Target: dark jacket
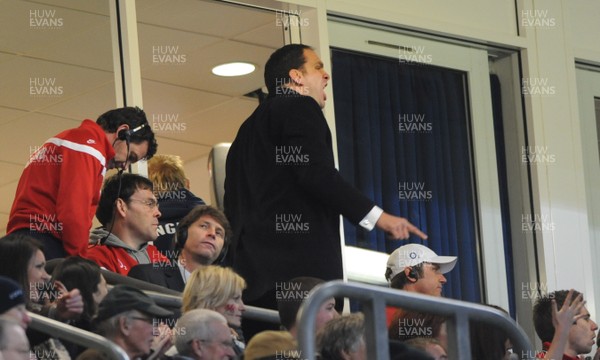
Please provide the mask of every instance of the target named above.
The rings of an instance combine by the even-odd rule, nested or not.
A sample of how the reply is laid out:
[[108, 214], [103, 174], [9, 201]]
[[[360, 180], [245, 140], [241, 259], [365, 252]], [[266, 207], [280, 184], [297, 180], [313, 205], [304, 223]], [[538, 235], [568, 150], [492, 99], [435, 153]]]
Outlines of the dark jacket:
[[164, 254], [171, 259], [175, 257], [173, 242], [176, 227], [180, 220], [184, 217], [195, 207], [199, 205], [205, 205], [204, 201], [185, 188], [179, 190], [161, 193], [157, 195], [158, 202], [161, 215], [159, 219], [158, 234], [158, 238], [154, 241], [154, 245]]
[[173, 262], [174, 265], [163, 263], [159, 264], [162, 266], [156, 266], [156, 264], [143, 264], [135, 266], [130, 270], [127, 276], [134, 278], [177, 291], [183, 292], [185, 285], [181, 275], [181, 272], [178, 266]]
[[331, 133], [321, 109], [313, 98], [296, 94], [266, 99], [242, 125], [230, 149], [227, 157], [224, 201], [225, 212], [233, 227], [234, 236], [226, 263], [231, 263], [236, 271], [249, 282], [244, 294], [246, 302], [252, 300], [277, 287], [277, 282], [285, 281], [298, 276], [311, 276], [329, 280], [343, 278], [339, 229], [339, 215], [342, 214], [357, 225], [374, 206], [373, 202], [344, 180], [334, 166]]

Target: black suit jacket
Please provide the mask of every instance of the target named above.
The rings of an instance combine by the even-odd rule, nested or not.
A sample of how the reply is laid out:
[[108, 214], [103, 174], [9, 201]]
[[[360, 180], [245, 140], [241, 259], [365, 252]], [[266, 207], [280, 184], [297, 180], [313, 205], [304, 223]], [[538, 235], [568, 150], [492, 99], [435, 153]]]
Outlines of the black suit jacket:
[[176, 291], [183, 292], [185, 285], [179, 267], [176, 265], [172, 266], [168, 265], [157, 267], [153, 264], [141, 264], [135, 266], [129, 271], [128, 276], [134, 278], [144, 281], [171, 289]]
[[251, 301], [276, 288], [278, 283], [299, 276], [313, 276], [327, 280], [343, 278], [339, 230], [339, 215], [342, 214], [357, 225], [375, 204], [343, 179], [334, 166], [331, 133], [318, 103], [313, 98], [288, 92], [288, 96], [267, 98], [242, 125], [230, 149], [227, 157], [224, 201], [225, 212], [233, 227], [234, 235], [227, 261], [249, 283], [244, 295], [246, 301]]

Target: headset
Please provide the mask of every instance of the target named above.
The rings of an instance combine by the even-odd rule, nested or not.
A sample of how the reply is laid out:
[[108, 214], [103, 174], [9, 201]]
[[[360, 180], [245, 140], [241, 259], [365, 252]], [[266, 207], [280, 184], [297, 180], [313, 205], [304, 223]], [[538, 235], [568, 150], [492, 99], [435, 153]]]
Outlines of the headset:
[[407, 276], [408, 280], [412, 282], [411, 279], [415, 279], [415, 283], [420, 277], [418, 271], [411, 267]]
[[145, 123], [133, 129], [124, 129], [119, 131], [116, 137], [120, 140], [124, 140], [129, 146], [131, 136], [142, 129], [148, 125], [149, 124]]
[[[182, 226], [178, 225], [176, 228], [175, 237], [175, 242], [177, 247], [180, 252], [183, 248], [188, 237], [188, 229], [189, 225]], [[218, 264], [222, 262], [226, 256], [228, 251], [229, 245], [227, 241], [224, 241], [223, 247], [218, 257], [214, 260], [213, 264]]]

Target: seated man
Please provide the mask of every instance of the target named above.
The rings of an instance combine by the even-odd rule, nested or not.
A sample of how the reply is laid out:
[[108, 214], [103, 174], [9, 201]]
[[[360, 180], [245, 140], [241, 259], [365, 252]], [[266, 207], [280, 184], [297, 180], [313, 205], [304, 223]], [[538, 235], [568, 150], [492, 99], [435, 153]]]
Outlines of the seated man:
[[[335, 360], [339, 359], [350, 360], [362, 360], [367, 359], [366, 331], [363, 313], [352, 313], [352, 314], [339, 317], [330, 321], [321, 328], [317, 333], [316, 346], [322, 360]], [[420, 360], [431, 359], [426, 353], [408, 346], [402, 343], [390, 341], [389, 346], [390, 358], [394, 360]]]
[[[106, 296], [99, 305], [97, 316], [94, 321], [96, 332], [123, 348], [131, 360], [151, 353], [151, 347], [154, 336], [154, 326], [160, 323], [160, 319], [171, 317], [173, 313], [155, 304], [154, 300], [141, 291], [133, 287], [125, 285], [116, 285]], [[93, 359], [106, 358], [106, 354], [96, 349], [88, 349], [76, 359]]]
[[[447, 281], [444, 275], [453, 269], [457, 261], [457, 257], [453, 256], [439, 256], [428, 247], [418, 244], [407, 244], [396, 249], [388, 258], [385, 276], [389, 283], [391, 288], [424, 294], [434, 296], [441, 296], [443, 286]], [[400, 309], [388, 306], [387, 311], [388, 327], [396, 314], [396, 312]]]
[[125, 276], [134, 265], [156, 262], [166, 262], [167, 258], [163, 255], [154, 246], [147, 244], [157, 238], [158, 219], [161, 215], [153, 191], [153, 185], [147, 178], [133, 174], [123, 173], [120, 179], [118, 174], [111, 177], [105, 182], [96, 213], [97, 218], [103, 226], [103, 228], [93, 230], [90, 239], [98, 244], [89, 249], [86, 257], [96, 262], [99, 266]]
[[[543, 352], [537, 357], [547, 359], [557, 359], [562, 355], [562, 360], [574, 360], [579, 359], [579, 355], [584, 355], [591, 352], [596, 336], [595, 332], [598, 328], [597, 324], [592, 320], [583, 300], [582, 294], [573, 290], [560, 290], [539, 298], [533, 309], [533, 320], [536, 333], [543, 343]], [[560, 313], [556, 309], [560, 307]]]
[[171, 258], [172, 256], [168, 255], [175, 245], [174, 238], [176, 227], [181, 219], [187, 215], [193, 208], [199, 205], [205, 205], [204, 201], [192, 193], [189, 189], [189, 179], [186, 177], [183, 166], [183, 162], [179, 156], [173, 155], [156, 155], [148, 161], [148, 177], [153, 183], [154, 187], [154, 191], [159, 203], [162, 215], [159, 219], [158, 238], [154, 241], [154, 245], [164, 254]]
[[0, 275], [0, 318], [8, 319], [16, 322], [24, 329], [26, 329], [31, 321], [31, 318], [28, 313], [25, 306], [25, 300], [22, 289], [16, 282], [9, 278]]
[[194, 360], [233, 359], [235, 355], [231, 333], [226, 320], [224, 316], [212, 310], [204, 309], [196, 309], [187, 312], [179, 319], [173, 331], [174, 337], [174, 341], [178, 354], [174, 356], [174, 360], [181, 359]]
[[132, 268], [128, 276], [171, 289], [182, 292], [192, 272], [201, 265], [210, 265], [227, 249], [228, 239], [231, 235], [231, 230], [228, 220], [220, 210], [210, 206], [202, 205], [195, 208], [186, 216], [182, 219], [177, 228], [176, 243], [178, 254], [177, 261], [138, 265]]

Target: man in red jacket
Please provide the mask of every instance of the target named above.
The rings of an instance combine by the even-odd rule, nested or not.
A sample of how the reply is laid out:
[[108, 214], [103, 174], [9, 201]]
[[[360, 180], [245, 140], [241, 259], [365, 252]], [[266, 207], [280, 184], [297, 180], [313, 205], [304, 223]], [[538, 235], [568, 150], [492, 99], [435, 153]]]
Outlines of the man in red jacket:
[[157, 144], [144, 112], [136, 107], [126, 107], [108, 111], [99, 117], [96, 122], [86, 120], [77, 128], [67, 130], [49, 139], [32, 155], [21, 176], [11, 210], [6, 233], [21, 232], [41, 240], [44, 246], [45, 258], [49, 259], [71, 255], [84, 255], [89, 241], [89, 232], [99, 199], [101, 186], [106, 170], [114, 168], [125, 168], [130, 164], [142, 159], [150, 159], [156, 151]]
[[153, 183], [148, 179], [139, 175], [126, 173], [121, 175], [114, 175], [107, 179], [103, 188], [96, 214], [103, 227], [92, 231], [90, 239], [98, 245], [88, 249], [86, 257], [106, 269], [126, 276], [132, 267], [141, 264], [159, 263], [161, 267], [168, 263], [168, 259], [159, 252], [157, 248], [148, 243], [157, 239], [158, 219], [161, 215], [156, 197], [153, 193]]

